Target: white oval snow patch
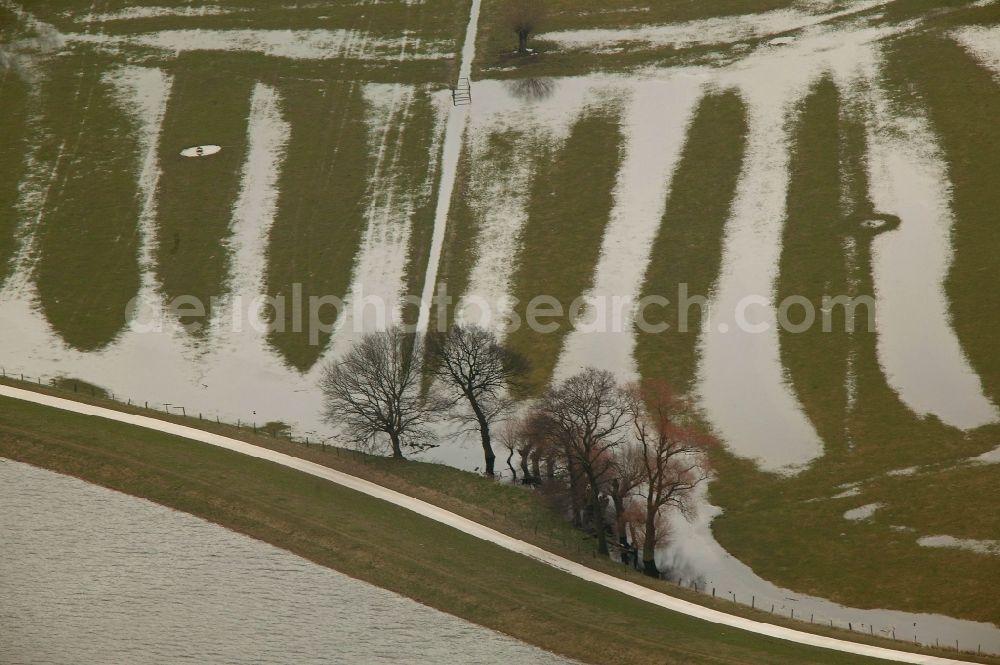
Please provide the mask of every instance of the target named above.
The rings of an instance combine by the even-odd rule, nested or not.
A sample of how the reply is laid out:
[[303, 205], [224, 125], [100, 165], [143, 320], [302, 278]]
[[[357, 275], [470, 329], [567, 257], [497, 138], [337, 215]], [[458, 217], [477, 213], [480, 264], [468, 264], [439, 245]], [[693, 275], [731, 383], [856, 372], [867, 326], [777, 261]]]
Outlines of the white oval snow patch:
[[1000, 541], [996, 540], [986, 540], [964, 539], [946, 535], [938, 535], [921, 537], [916, 541], [920, 546], [929, 547], [939, 547], [963, 549], [982, 554], [995, 555], [1000, 555]]
[[848, 483], [837, 486], [837, 489], [841, 489], [841, 492], [831, 497], [831, 498], [836, 499], [847, 498], [859, 495], [861, 492], [861, 482], [856, 482], [854, 483]]
[[790, 44], [795, 42], [795, 38], [790, 36], [783, 37], [777, 37], [770, 40], [768, 42], [769, 45], [785, 45]]
[[180, 152], [181, 155], [187, 157], [201, 157], [215, 154], [221, 151], [221, 146], [215, 145], [202, 145], [200, 146], [195, 146], [186, 148]]
[[880, 503], [871, 503], [846, 511], [843, 515], [844, 519], [855, 521], [860, 521], [869, 519], [879, 508], [883, 507], [884, 504]]

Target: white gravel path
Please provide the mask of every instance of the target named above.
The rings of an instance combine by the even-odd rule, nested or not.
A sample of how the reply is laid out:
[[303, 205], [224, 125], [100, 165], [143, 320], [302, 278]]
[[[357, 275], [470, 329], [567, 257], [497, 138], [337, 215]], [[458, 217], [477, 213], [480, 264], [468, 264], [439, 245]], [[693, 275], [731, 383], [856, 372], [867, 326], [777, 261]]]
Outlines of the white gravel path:
[[370, 482], [309, 461], [201, 430], [145, 416], [130, 414], [7, 386], [0, 386], [0, 395], [76, 413], [102, 418], [146, 428], [197, 441], [268, 461], [318, 477], [406, 509], [480, 539], [531, 558], [581, 579], [685, 615], [758, 634], [806, 645], [897, 662], [925, 665], [941, 665], [968, 662], [882, 648], [814, 634], [732, 615], [698, 605], [592, 569], [554, 554], [441, 508]]

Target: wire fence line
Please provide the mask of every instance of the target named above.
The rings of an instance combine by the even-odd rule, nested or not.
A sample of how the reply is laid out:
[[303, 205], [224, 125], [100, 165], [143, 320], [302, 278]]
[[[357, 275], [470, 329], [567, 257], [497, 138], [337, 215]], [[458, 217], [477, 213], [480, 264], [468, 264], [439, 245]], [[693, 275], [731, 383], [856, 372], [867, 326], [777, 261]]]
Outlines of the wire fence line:
[[[328, 442], [333, 436], [324, 437], [315, 433], [296, 435], [288, 424], [244, 422], [240, 418], [235, 423], [220, 418], [217, 414], [205, 417], [205, 411], [178, 404], [137, 400], [111, 392], [82, 380], [62, 376], [48, 377], [8, 371], [0, 366], [0, 378], [8, 382], [42, 387], [66, 393], [112, 401], [123, 406], [204, 422], [286, 441], [309, 448], [316, 448], [367, 465], [377, 465], [376, 455]], [[932, 647], [972, 655], [995, 655], [997, 651], [983, 650], [981, 644], [972, 645], [925, 635], [915, 625], [901, 626], [885, 625], [877, 627], [869, 623], [797, 610], [793, 606], [715, 586], [703, 578], [693, 579], [678, 578], [667, 573], [660, 573], [660, 581], [675, 588], [694, 592], [717, 601], [722, 600], [784, 619], [925, 647]], [[559, 541], [568, 553], [581, 560], [598, 558], [595, 535], [581, 530], [570, 530], [551, 524], [543, 527], [541, 519], [527, 519], [508, 510], [491, 508], [492, 516], [499, 516], [523, 529], [525, 533], [541, 534], [553, 541]], [[623, 578], [645, 576], [633, 549], [610, 543], [614, 548]], [[513, 483], [499, 474], [496, 482]], [[632, 556], [621, 557], [625, 550], [632, 550]]]
[[347, 450], [330, 442], [333, 436], [323, 436], [315, 432], [297, 433], [291, 425], [281, 422], [259, 423], [251, 419], [246, 421], [237, 418], [236, 422], [220, 417], [217, 412], [191, 405], [136, 399], [124, 395], [120, 395], [80, 379], [57, 376], [31, 375], [20, 371], [10, 371], [5, 367], [0, 367], [0, 378], [13, 382], [42, 387], [70, 394], [112, 401], [123, 406], [177, 416], [251, 432], [260, 435], [265, 435], [310, 447]]

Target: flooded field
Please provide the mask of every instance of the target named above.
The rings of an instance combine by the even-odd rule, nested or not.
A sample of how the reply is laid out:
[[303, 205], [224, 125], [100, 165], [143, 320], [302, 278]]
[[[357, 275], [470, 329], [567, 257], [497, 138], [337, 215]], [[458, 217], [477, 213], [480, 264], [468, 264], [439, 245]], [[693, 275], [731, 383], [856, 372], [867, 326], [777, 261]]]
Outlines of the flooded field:
[[176, 662], [275, 663], [283, 662], [450, 663], [571, 663], [561, 658], [212, 524], [151, 503], [27, 465], [0, 459], [0, 528], [4, 535], [4, 555], [0, 560], [0, 615], [4, 628], [0, 659], [9, 664], [103, 662], [160, 663]]
[[[555, 52], [530, 75], [505, 65], [474, 67], [468, 39], [460, 75], [481, 71], [471, 106], [456, 108], [442, 80], [468, 26], [440, 27], [455, 3], [378, 3], [362, 26], [342, 13], [305, 10], [295, 26], [255, 3], [29, 14], [3, 0], [0, 11], [11, 18], [0, 88], [0, 362], [7, 374], [85, 379], [133, 402], [245, 423], [286, 422], [299, 437], [327, 438], [316, 381], [323, 366], [384, 321], [366, 302], [388, 302], [388, 320], [431, 321], [428, 298], [440, 280], [458, 301], [450, 316], [504, 330], [536, 294], [590, 302], [550, 335], [521, 328], [507, 340], [533, 362], [531, 395], [588, 365], [609, 369], [622, 379], [662, 378], [698, 399], [706, 422], [725, 444], [703, 513], [715, 515], [713, 546], [773, 589], [802, 588], [844, 605], [862, 606], [875, 578], [887, 605], [984, 622], [1000, 622], [997, 603], [973, 601], [1000, 570], [995, 548], [945, 544], [997, 542], [996, 501], [1000, 384], [995, 230], [1000, 162], [1000, 35], [996, 2], [958, 3], [954, 11], [922, 12], [885, 2], [803, 3], [741, 16], [611, 28], [578, 26], [538, 36]], [[301, 310], [272, 311], [286, 326], [280, 333], [256, 326], [255, 298], [341, 298], [344, 311], [325, 310], [320, 331], [295, 326]], [[871, 299], [848, 332], [846, 314], [834, 313], [832, 331], [779, 328], [785, 297], [823, 316], [825, 295]], [[677, 314], [654, 308], [649, 317], [672, 326], [660, 335], [637, 329], [638, 299], [658, 295], [676, 303], [681, 285], [703, 300], [690, 308], [691, 328], [682, 334]], [[189, 315], [168, 316], [162, 331], [151, 330], [151, 313], [181, 294], [209, 304], [199, 327]], [[458, 436], [424, 457], [469, 469], [480, 465], [478, 449]], [[696, 549], [672, 547], [662, 557], [693, 577], [721, 575]], [[596, 71], [590, 58], [633, 55], [647, 59], [630, 71]], [[583, 75], [545, 74], [549, 62], [579, 51]], [[618, 302], [616, 326], [595, 332], [596, 303]], [[180, 150], [205, 143], [223, 146], [217, 156], [187, 159]], [[840, 579], [842, 562], [861, 559], [871, 568]], [[963, 570], [961, 577], [913, 578], [921, 570]], [[901, 559], [912, 563], [903, 575], [881, 576]], [[932, 506], [929, 487], [957, 498]], [[873, 513], [852, 521], [846, 513], [877, 504]]]

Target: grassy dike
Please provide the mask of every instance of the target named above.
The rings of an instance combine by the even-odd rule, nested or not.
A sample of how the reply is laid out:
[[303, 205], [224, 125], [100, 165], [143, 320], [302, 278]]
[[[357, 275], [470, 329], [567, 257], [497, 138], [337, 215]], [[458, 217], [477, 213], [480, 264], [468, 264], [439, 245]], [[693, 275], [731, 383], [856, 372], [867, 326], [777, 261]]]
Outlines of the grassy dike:
[[[875, 661], [766, 638], [685, 617], [593, 585], [389, 504], [278, 465], [157, 432], [0, 397], [0, 455], [70, 475], [190, 513], [283, 548], [311, 560], [539, 646], [590, 663], [854, 663]], [[593, 558], [591, 544], [545, 509], [535, 494], [440, 465], [375, 458], [349, 452], [309, 447], [197, 420], [163, 416], [170, 420], [239, 438], [348, 472], [435, 504], [611, 574], [622, 575], [621, 566]], [[800, 628], [805, 626], [632, 574], [629, 580], [732, 613]], [[895, 648], [907, 648], [899, 643], [811, 626], [814, 632]], [[115, 408], [110, 400], [83, 398], [88, 402]], [[154, 412], [119, 405], [122, 410], [156, 416]], [[65, 392], [41, 387], [40, 391], [66, 397]], [[1000, 659], [977, 659], [983, 663], [1000, 663]]]

